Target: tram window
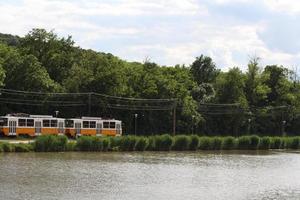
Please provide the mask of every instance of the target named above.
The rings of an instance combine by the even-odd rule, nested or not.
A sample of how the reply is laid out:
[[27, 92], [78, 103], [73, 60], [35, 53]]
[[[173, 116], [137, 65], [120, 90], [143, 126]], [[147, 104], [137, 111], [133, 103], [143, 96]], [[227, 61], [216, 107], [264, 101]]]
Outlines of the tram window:
[[90, 128], [96, 128], [96, 122], [94, 121], [90, 121]]
[[51, 127], [57, 127], [57, 120], [51, 120]]
[[89, 128], [89, 121], [83, 121], [83, 128]]
[[21, 126], [26, 126], [26, 119], [18, 119], [18, 125]]
[[43, 127], [50, 127], [50, 120], [43, 120]]
[[74, 121], [72, 120], [66, 120], [66, 125], [65, 126], [69, 128], [73, 128], [74, 126]]
[[110, 128], [115, 128], [115, 122], [110, 122]]
[[27, 119], [27, 121], [26, 125], [30, 127], [33, 127], [34, 125], [34, 120], [32, 119]]
[[109, 128], [109, 122], [103, 122], [103, 128]]
[[0, 126], [7, 126], [8, 124], [8, 119], [6, 118], [1, 118], [0, 121]]

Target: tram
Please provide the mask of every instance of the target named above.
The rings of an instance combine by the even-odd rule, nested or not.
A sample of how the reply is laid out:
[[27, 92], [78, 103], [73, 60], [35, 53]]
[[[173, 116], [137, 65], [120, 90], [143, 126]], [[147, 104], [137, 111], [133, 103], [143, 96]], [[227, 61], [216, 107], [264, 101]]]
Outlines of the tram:
[[42, 135], [65, 135], [69, 137], [76, 137], [84, 135], [89, 136], [122, 136], [122, 124], [120, 120], [110, 119], [104, 119], [96, 117], [86, 117], [66, 119], [64, 118], [59, 118], [48, 115], [34, 115], [19, 113], [15, 114], [8, 114], [5, 116], [0, 117], [0, 133], [5, 136], [15, 136], [26, 135], [32, 137]]

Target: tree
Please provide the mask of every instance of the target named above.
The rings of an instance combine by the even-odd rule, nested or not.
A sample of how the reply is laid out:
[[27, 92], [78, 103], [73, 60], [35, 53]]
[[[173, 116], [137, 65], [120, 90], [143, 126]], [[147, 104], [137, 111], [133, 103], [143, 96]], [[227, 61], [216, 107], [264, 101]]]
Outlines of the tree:
[[216, 96], [219, 103], [238, 103], [243, 107], [247, 107], [248, 105], [247, 99], [246, 99], [244, 91], [245, 83], [245, 77], [242, 72], [242, 71], [237, 68], [232, 68], [226, 73], [221, 74], [223, 75], [218, 76], [218, 78], [216, 82], [217, 92], [217, 96]]
[[216, 78], [219, 71], [216, 68], [215, 64], [210, 57], [208, 57], [201, 55], [201, 56], [196, 58], [196, 59], [192, 64], [190, 68], [190, 70], [195, 80], [198, 84], [199, 85], [203, 83], [210, 83], [214, 82]]
[[[13, 89], [44, 92], [47, 91], [58, 91], [59, 87], [49, 76], [45, 68], [44, 69], [41, 65], [33, 55], [22, 55], [15, 49], [2, 44], [0, 45], [1, 64], [6, 73], [4, 82], [6, 88]], [[0, 80], [4, 77], [2, 76], [0, 72]]]
[[68, 77], [68, 73], [74, 62], [77, 56], [77, 50], [74, 46], [74, 42], [71, 36], [64, 38], [60, 38], [52, 31], [48, 32], [44, 29], [34, 29], [28, 33], [25, 37], [21, 39], [21, 48], [24, 54], [31, 54], [35, 56], [41, 64], [41, 65], [45, 67], [49, 74], [52, 79], [59, 83], [62, 83], [64, 79]]
[[266, 105], [267, 97], [269, 96], [267, 96], [270, 92], [270, 88], [264, 83], [263, 82], [263, 78], [260, 70], [258, 60], [259, 62], [259, 58], [255, 57], [249, 61], [248, 66], [248, 71], [246, 72], [245, 93], [245, 94], [250, 105], [254, 105], [259, 106]]

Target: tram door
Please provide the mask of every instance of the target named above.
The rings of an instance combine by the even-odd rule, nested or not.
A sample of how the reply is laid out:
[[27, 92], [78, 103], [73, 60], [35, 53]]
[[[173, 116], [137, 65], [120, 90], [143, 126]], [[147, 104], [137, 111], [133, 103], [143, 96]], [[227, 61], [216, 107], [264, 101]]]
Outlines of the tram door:
[[58, 134], [61, 134], [59, 135], [64, 134], [64, 122], [60, 121], [58, 123]]
[[102, 129], [102, 123], [97, 123], [96, 126], [96, 135], [99, 136], [101, 135]]
[[81, 122], [75, 122], [75, 130], [76, 136], [80, 136], [81, 134]]
[[122, 134], [121, 131], [121, 124], [117, 123], [116, 126], [116, 128], [117, 134], [121, 135]]
[[16, 134], [16, 129], [17, 121], [13, 119], [9, 121], [9, 135], [11, 136], [15, 136]]
[[41, 126], [42, 122], [40, 121], [35, 121], [35, 135], [38, 135], [36, 136], [41, 135]]

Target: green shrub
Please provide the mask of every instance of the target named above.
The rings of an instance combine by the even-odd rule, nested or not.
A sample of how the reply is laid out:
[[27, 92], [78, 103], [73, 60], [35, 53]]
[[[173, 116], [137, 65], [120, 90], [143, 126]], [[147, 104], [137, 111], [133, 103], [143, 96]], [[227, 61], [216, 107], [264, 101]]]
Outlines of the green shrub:
[[156, 142], [155, 137], [157, 136], [152, 136], [148, 137], [148, 145], [146, 149], [148, 151], [154, 151], [156, 149], [155, 144], [155, 140]]
[[220, 150], [222, 146], [222, 138], [218, 137], [215, 137], [211, 139], [211, 145], [210, 149], [215, 150]]
[[271, 148], [274, 149], [279, 149], [284, 148], [284, 142], [282, 138], [280, 137], [273, 137], [271, 141]]
[[250, 138], [250, 149], [254, 149], [254, 150], [258, 148], [260, 141], [260, 137], [256, 135], [251, 135]]
[[287, 143], [286, 148], [293, 149], [298, 149], [299, 147], [300, 142], [300, 138], [298, 137], [292, 137], [287, 139]]
[[14, 152], [15, 151], [14, 146], [15, 145], [5, 142], [3, 143], [2, 144], [3, 152]]
[[191, 135], [190, 137], [190, 141], [189, 150], [197, 150], [199, 146], [199, 137], [196, 135]]
[[135, 147], [136, 143], [136, 136], [125, 136], [121, 138], [120, 143], [120, 150], [123, 151], [133, 151]]
[[44, 135], [37, 137], [34, 143], [34, 147], [35, 151], [42, 152], [61, 151], [65, 151], [66, 149], [68, 140], [66, 136], [45, 135]]
[[237, 139], [238, 145], [237, 143], [238, 149], [244, 150], [247, 149], [250, 149], [251, 144], [251, 140], [249, 136], [242, 136]]
[[231, 136], [226, 136], [228, 137], [224, 137], [222, 143], [222, 149], [226, 150], [230, 150], [235, 149], [236, 143], [235, 138]]
[[138, 151], [145, 151], [147, 148], [149, 144], [148, 138], [144, 137], [139, 137], [136, 142], [135, 146], [135, 150]]
[[82, 136], [78, 138], [77, 141], [76, 148], [80, 151], [91, 151], [93, 142], [92, 137], [88, 136]]
[[3, 152], [4, 152], [3, 147], [1, 142], [0, 144], [0, 153]]
[[169, 151], [171, 148], [173, 144], [173, 139], [170, 135], [166, 134], [163, 135], [159, 136], [156, 136], [155, 139], [155, 150], [162, 151]]
[[109, 138], [110, 140], [110, 148], [113, 150], [118, 150], [120, 146], [120, 142], [122, 138], [123, 137], [111, 137]]
[[92, 141], [91, 148], [90, 150], [93, 151], [102, 151], [103, 145], [101, 138], [93, 136], [92, 138], [91, 136]]
[[204, 137], [200, 137], [199, 140], [199, 149], [202, 150], [207, 150], [211, 149], [211, 142], [209, 137], [203, 136]]
[[61, 136], [54, 136], [53, 139], [51, 151], [65, 151], [67, 146], [68, 140], [69, 139], [65, 136], [63, 135]]
[[72, 141], [71, 141], [69, 142], [68, 142], [66, 147], [66, 151], [76, 151], [76, 142]]
[[190, 138], [188, 136], [182, 135], [177, 135], [179, 136], [175, 136], [174, 139], [174, 144], [172, 148], [174, 150], [181, 151], [188, 150], [190, 142]]
[[15, 152], [30, 152], [32, 149], [30, 144], [24, 144], [21, 143], [13, 145], [15, 146]]
[[264, 136], [266, 137], [262, 137], [260, 141], [259, 148], [260, 149], [270, 149], [271, 141], [270, 137]]
[[102, 151], [108, 151], [110, 147], [110, 142], [109, 138], [105, 137], [103, 137], [102, 140]]

